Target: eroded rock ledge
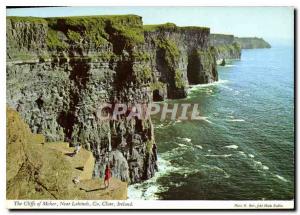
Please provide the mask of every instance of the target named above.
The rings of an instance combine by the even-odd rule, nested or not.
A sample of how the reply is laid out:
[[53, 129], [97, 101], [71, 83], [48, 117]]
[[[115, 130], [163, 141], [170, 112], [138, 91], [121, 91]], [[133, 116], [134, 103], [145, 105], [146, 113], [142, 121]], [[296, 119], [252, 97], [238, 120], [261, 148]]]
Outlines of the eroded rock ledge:
[[[32, 134], [28, 126], [21, 118], [17, 112], [7, 107], [7, 132], [6, 155], [6, 182], [7, 186], [6, 191], [6, 196], [8, 200], [23, 199], [28, 200], [43, 199], [41, 200], [52, 199], [56, 200], [61, 199], [69, 200], [72, 199], [85, 200], [100, 199], [123, 200], [127, 200], [127, 183], [112, 177], [109, 189], [104, 189], [103, 179], [92, 178], [93, 169], [95, 164], [94, 157], [91, 152], [84, 149], [80, 150], [76, 156], [71, 157], [67, 154], [74, 152], [74, 148], [69, 147], [68, 143], [60, 142], [54, 142], [50, 143], [45, 141], [44, 135], [36, 134]], [[75, 178], [80, 180], [78, 184], [75, 184], [71, 181]]]

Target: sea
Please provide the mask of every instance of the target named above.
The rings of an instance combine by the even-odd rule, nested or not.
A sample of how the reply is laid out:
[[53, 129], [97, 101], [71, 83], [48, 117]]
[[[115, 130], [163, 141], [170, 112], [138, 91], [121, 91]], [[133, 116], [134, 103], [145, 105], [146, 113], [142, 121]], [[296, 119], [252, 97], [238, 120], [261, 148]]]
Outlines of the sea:
[[128, 191], [129, 199], [160, 200], [289, 200], [294, 199], [294, 155], [295, 151], [294, 132], [294, 55], [292, 46], [274, 45], [269, 49], [260, 49], [242, 50], [241, 60], [229, 61], [225, 67], [218, 67], [219, 81], [210, 84], [190, 86], [187, 99], [168, 100], [167, 103], [198, 103], [202, 119], [185, 121], [175, 120], [160, 121], [160, 119], [154, 117], [155, 135], [158, 151], [158, 166], [159, 170], [153, 178], [142, 183], [130, 185]]

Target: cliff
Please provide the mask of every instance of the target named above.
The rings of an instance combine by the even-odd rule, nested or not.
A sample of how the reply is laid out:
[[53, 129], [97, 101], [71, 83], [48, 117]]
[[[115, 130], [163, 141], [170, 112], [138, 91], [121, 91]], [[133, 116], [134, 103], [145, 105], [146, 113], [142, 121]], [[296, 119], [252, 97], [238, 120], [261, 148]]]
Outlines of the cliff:
[[179, 27], [172, 23], [168, 23], [160, 25], [148, 25], [144, 26], [144, 32], [145, 42], [143, 49], [148, 51], [151, 64], [151, 68], [155, 75], [154, 83], [163, 83], [161, 89], [157, 89], [153, 92], [154, 100], [162, 100], [166, 98], [174, 99], [179, 98], [185, 98], [187, 94], [187, 88], [189, 84], [199, 84], [210, 83], [218, 80], [218, 75], [216, 67], [215, 57], [209, 46], [209, 28], [189, 26], [187, 27]]
[[[9, 108], [7, 110], [7, 140], [6, 151], [7, 157], [6, 169], [7, 199], [73, 199], [89, 200], [92, 199], [118, 199], [123, 200], [127, 199], [127, 183], [121, 181], [116, 179], [112, 179], [110, 188], [106, 190], [102, 189], [103, 185], [102, 180], [92, 178], [94, 166], [94, 158], [91, 152], [83, 149], [74, 157], [70, 157], [68, 153], [73, 152], [74, 148], [70, 148], [67, 143], [58, 142], [54, 143], [47, 143], [43, 135], [37, 134], [32, 134], [28, 125], [24, 122], [16, 111]], [[75, 185], [72, 181], [77, 176], [81, 182]], [[88, 190], [95, 190], [91, 192], [85, 192]]]
[[156, 162], [152, 153], [146, 150], [147, 143], [154, 141], [153, 127], [150, 119], [142, 120], [135, 118], [127, 121], [123, 116], [118, 120], [102, 120], [97, 117], [98, 108], [103, 103], [115, 104], [120, 103], [149, 103], [151, 99], [151, 93], [148, 86], [152, 77], [147, 74], [148, 66], [148, 61], [142, 57], [138, 49], [144, 40], [142, 21], [141, 17], [133, 15], [122, 16], [80, 17], [57, 18], [43, 19], [39, 18], [7, 17], [7, 101], [8, 105], [18, 111], [34, 133], [42, 133], [48, 141], [64, 141], [69, 142], [71, 146], [80, 143], [88, 150], [93, 152], [96, 161], [94, 176], [103, 177], [104, 168], [109, 162], [113, 168], [113, 175], [118, 178], [133, 183], [148, 179], [154, 175]]
[[242, 49], [249, 49], [266, 48], [271, 48], [271, 45], [262, 38], [252, 37], [235, 37], [234, 40], [240, 44]]
[[218, 63], [222, 62], [224, 59], [224, 62], [229, 59], [240, 59], [241, 57], [241, 46], [236, 41], [234, 36], [232, 35], [218, 34], [211, 34], [209, 44], [210, 42], [210, 46], [212, 46], [215, 52], [215, 53]]
[[214, 50], [209, 45], [209, 29], [198, 27], [179, 27], [173, 24], [149, 26], [143, 26], [141, 17], [134, 15], [124, 15], [120, 16], [100, 16], [55, 18], [7, 17], [7, 105], [18, 111], [33, 133], [42, 133], [48, 142], [61, 141], [68, 142], [70, 146], [82, 144], [85, 149], [92, 152], [95, 158], [94, 177], [103, 177], [104, 168], [108, 163], [112, 166], [113, 176], [129, 183], [136, 183], [153, 177], [157, 168], [157, 164], [151, 147], [155, 141], [151, 118], [146, 119], [132, 118], [128, 120], [125, 113], [117, 120], [105, 120], [98, 118], [97, 112], [101, 104], [108, 103], [113, 105], [117, 103], [132, 104], [139, 103], [146, 104], [167, 98], [185, 98], [188, 84], [208, 83], [218, 80]]

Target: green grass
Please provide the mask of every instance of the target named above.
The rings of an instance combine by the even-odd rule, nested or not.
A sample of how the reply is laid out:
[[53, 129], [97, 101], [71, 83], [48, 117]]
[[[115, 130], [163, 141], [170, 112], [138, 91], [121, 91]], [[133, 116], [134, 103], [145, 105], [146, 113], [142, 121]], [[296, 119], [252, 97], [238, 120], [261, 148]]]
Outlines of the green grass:
[[146, 149], [147, 153], [152, 154], [153, 141], [149, 140], [146, 142]]
[[134, 59], [134, 60], [139, 61], [149, 61], [150, 59], [150, 54], [148, 52], [142, 51], [134, 51], [132, 54], [132, 55]]
[[175, 64], [177, 64], [177, 63], [179, 59], [180, 53], [178, 48], [176, 44], [173, 40], [162, 38], [161, 38], [156, 41], [158, 47], [164, 51], [164, 58], [167, 64], [170, 69], [174, 68]]
[[6, 19], [9, 20], [13, 23], [17, 23], [21, 22], [36, 24], [47, 24], [47, 22], [44, 18], [34, 17], [27, 17], [11, 16], [7, 16]]
[[136, 79], [139, 83], [148, 83], [152, 81], [152, 72], [151, 68], [147, 67], [143, 67], [143, 68], [135, 70], [133, 71], [135, 71], [135, 75]]
[[47, 46], [51, 49], [56, 49], [63, 50], [67, 48], [69, 46], [59, 38], [58, 33], [58, 32], [52, 29], [48, 29], [47, 37], [46, 40]]
[[91, 58], [92, 61], [96, 61], [98, 60], [105, 61], [109, 61], [116, 58], [116, 56], [113, 52], [107, 51], [108, 52], [104, 52], [97, 54], [99, 55], [93, 55]]
[[150, 88], [152, 91], [157, 90], [161, 90], [165, 88], [166, 84], [162, 82], [158, 81], [154, 81], [156, 82], [152, 82], [150, 85]]
[[210, 28], [206, 27], [194, 26], [185, 26], [183, 27], [178, 27], [182, 30], [195, 31], [199, 30], [197, 31], [210, 31]]
[[118, 40], [124, 40], [127, 46], [143, 43], [144, 39], [141, 17], [134, 15], [119, 15], [117, 16], [79, 16], [75, 17], [53, 18], [47, 18], [48, 24], [50, 28], [64, 32], [66, 34], [68, 34], [68, 31], [76, 32], [79, 36], [72, 33], [67, 37], [73, 41], [84, 40], [95, 43], [98, 47], [105, 44], [112, 39], [111, 36], [117, 37], [121, 38]]
[[194, 31], [198, 30], [203, 31], [207, 31], [211, 30], [207, 27], [193, 26], [183, 26], [185, 27], [176, 26], [176, 24], [172, 23], [167, 23], [163, 24], [149, 25], [144, 25], [143, 27], [145, 32], [151, 32], [167, 30], [179, 30], [177, 31], [183, 30]]
[[80, 33], [70, 30], [68, 30], [67, 35], [70, 41], [74, 43], [80, 43], [82, 38], [80, 34]]
[[183, 78], [183, 75], [181, 71], [177, 69], [176, 71], [175, 69], [175, 77], [174, 75], [175, 81], [175, 85], [178, 89], [179, 88], [185, 87], [185, 82]]
[[144, 31], [154, 32], [155, 31], [169, 29], [177, 29], [177, 28], [176, 24], [172, 23], [167, 23], [163, 24], [149, 25], [144, 25], [143, 27]]

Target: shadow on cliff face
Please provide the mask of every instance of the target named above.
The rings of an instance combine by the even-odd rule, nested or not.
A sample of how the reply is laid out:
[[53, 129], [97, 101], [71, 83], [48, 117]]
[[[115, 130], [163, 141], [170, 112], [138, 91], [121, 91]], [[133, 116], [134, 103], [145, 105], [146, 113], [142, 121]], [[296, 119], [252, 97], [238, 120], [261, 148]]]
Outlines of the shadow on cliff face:
[[187, 76], [189, 84], [195, 84], [204, 83], [204, 80], [202, 75], [201, 77], [201, 73], [203, 69], [200, 59], [197, 53], [197, 50], [193, 50], [188, 56], [187, 74]]
[[113, 27], [111, 22], [108, 22], [105, 28], [105, 33], [106, 31], [109, 35], [109, 40], [113, 46], [113, 52], [118, 55], [122, 54], [122, 51], [126, 48], [127, 41], [126, 43], [126, 38], [120, 35], [120, 33]]
[[88, 70], [89, 72], [90, 68], [89, 62], [81, 59], [82, 60], [74, 60], [70, 61], [70, 66], [71, 64], [72, 69], [69, 76], [70, 80], [73, 81], [73, 85], [70, 91], [70, 98], [69, 109], [59, 113], [57, 119], [58, 124], [63, 127], [65, 135], [65, 140], [67, 141], [72, 140], [73, 127], [75, 123], [76, 125], [77, 119], [77, 111], [81, 98], [82, 94], [82, 90], [84, 90], [89, 79]]
[[[166, 60], [167, 56], [166, 50], [161, 48], [158, 48], [156, 52], [156, 61], [157, 69], [159, 72], [161, 76], [160, 78], [163, 83], [166, 83], [167, 87], [167, 97], [171, 99], [175, 99], [184, 98], [186, 97], [186, 93], [183, 87], [179, 88], [177, 88], [175, 82], [176, 82], [175, 77], [175, 71], [178, 66], [178, 62], [174, 59], [173, 60], [174, 62], [172, 66], [168, 64]], [[154, 100], [159, 100], [158, 92], [156, 91], [154, 95], [155, 95]]]
[[210, 83], [216, 81], [218, 81], [218, 75], [216, 65], [215, 54], [210, 50], [199, 50], [193, 49], [188, 55], [187, 76], [189, 84], [205, 84]]
[[119, 61], [117, 64], [116, 71], [116, 75], [114, 83], [115, 87], [117, 91], [117, 93], [124, 88], [124, 87], [129, 80], [132, 80], [133, 67], [133, 63], [130, 61]]

